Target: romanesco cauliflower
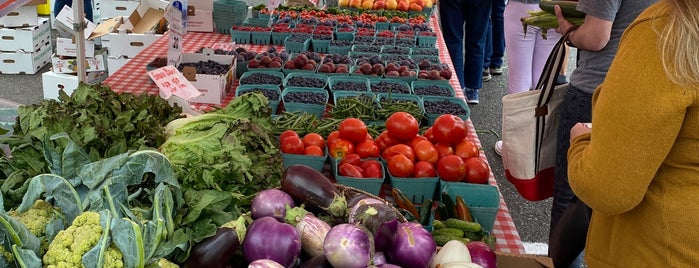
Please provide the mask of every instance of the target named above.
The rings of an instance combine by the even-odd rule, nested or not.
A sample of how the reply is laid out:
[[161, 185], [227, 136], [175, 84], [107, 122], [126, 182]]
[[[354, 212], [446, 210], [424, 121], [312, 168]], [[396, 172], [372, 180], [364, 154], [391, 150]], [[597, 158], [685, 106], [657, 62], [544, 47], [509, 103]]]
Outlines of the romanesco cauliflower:
[[49, 222], [60, 214], [59, 210], [44, 200], [37, 200], [29, 210], [21, 213], [14, 210], [10, 211], [9, 215], [24, 225], [34, 235], [41, 240], [41, 249], [42, 253], [46, 251], [48, 244], [45, 231], [46, 231], [46, 227]]
[[[50, 268], [77, 267], [83, 267], [82, 260], [83, 255], [95, 246], [98, 242], [103, 232], [102, 226], [100, 224], [100, 214], [96, 212], [84, 212], [75, 218], [71, 226], [59, 232], [49, 246], [47, 251], [43, 258], [44, 267]], [[104, 267], [123, 267], [122, 253], [116, 247], [111, 246], [106, 250]]]

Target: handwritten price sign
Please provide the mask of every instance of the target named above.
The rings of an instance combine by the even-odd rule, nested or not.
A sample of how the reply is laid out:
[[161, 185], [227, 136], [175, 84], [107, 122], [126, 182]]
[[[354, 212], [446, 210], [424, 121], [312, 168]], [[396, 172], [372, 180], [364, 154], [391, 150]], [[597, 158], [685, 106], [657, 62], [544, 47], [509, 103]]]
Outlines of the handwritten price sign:
[[174, 66], [169, 65], [164, 67], [146, 72], [157, 85], [161, 92], [161, 96], [166, 99], [173, 95], [175, 95], [185, 100], [190, 100], [200, 95], [201, 95], [200, 91], [191, 84]]

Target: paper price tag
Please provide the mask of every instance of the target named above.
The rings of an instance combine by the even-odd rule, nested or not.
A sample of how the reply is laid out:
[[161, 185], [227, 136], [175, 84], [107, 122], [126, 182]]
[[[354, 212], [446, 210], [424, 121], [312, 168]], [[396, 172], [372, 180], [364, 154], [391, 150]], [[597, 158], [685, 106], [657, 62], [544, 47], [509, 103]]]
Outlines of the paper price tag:
[[173, 95], [175, 95], [186, 100], [190, 100], [200, 95], [201, 95], [200, 91], [196, 88], [173, 66], [168, 65], [164, 67], [147, 72], [150, 77], [155, 83], [161, 91], [161, 96], [166, 99]]

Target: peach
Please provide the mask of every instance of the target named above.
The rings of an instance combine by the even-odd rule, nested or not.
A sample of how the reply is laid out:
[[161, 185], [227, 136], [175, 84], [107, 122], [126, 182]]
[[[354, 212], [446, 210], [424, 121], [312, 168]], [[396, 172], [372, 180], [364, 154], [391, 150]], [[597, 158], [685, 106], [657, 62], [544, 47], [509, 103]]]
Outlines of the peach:
[[338, 0], [338, 6], [343, 7], [348, 7], [350, 3], [350, 0]]
[[386, 8], [390, 10], [396, 10], [398, 6], [398, 4], [397, 0], [387, 0], [386, 3]]
[[376, 10], [386, 9], [386, 3], [384, 1], [378, 0], [380, 1], [375, 1], [373, 5], [373, 9]]
[[398, 6], [397, 8], [398, 10], [406, 12], [410, 10], [410, 3], [406, 0], [404, 1], [402, 0], [398, 2]]
[[361, 0], [349, 0], [349, 6], [355, 8], [361, 8], [362, 3]]
[[374, 4], [373, 0], [364, 0], [361, 5], [361, 8], [364, 9], [372, 9]]
[[416, 11], [422, 11], [423, 7], [416, 3], [411, 3], [409, 6], [409, 10]]

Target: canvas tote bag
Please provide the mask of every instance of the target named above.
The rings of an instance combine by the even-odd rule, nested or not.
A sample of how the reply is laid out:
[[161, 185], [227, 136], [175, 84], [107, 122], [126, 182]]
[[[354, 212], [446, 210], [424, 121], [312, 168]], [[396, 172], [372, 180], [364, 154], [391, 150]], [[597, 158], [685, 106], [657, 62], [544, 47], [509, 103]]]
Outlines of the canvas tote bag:
[[549, 56], [541, 76], [535, 89], [525, 92], [505, 95], [502, 99], [502, 156], [506, 177], [515, 187], [522, 197], [531, 201], [539, 201], [552, 196], [554, 187], [554, 169], [556, 154], [556, 142], [559, 120], [557, 111], [562, 102], [566, 85], [555, 86], [556, 78], [563, 64], [564, 57], [566, 56], [564, 43], [568, 35], [567, 32], [557, 43]]

